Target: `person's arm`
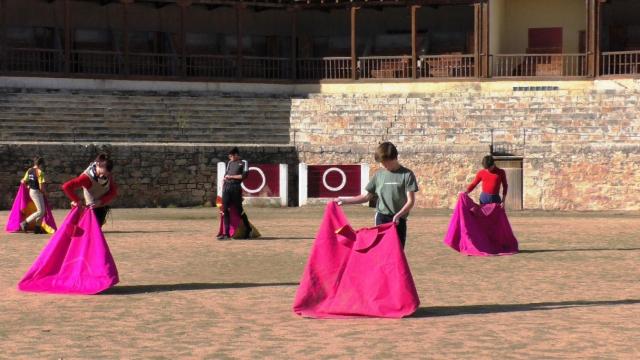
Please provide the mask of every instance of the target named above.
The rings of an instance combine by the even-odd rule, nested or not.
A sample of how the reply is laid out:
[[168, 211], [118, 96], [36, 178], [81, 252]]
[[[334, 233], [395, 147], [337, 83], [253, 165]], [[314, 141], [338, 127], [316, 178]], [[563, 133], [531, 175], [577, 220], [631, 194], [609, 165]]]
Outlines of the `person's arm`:
[[117, 185], [113, 179], [114, 178], [111, 178], [109, 184], [109, 191], [102, 196], [101, 198], [96, 200], [93, 205], [95, 207], [100, 207], [110, 204], [117, 195]]
[[76, 206], [80, 202], [80, 198], [78, 196], [75, 192], [78, 189], [82, 187], [86, 188], [90, 188], [92, 184], [90, 178], [85, 174], [83, 174], [66, 182], [62, 185], [62, 189], [65, 194], [72, 202], [72, 206]]
[[506, 199], [508, 190], [508, 185], [507, 181], [506, 174], [503, 170], [501, 173], [501, 182], [503, 190], [502, 202], [504, 203]]
[[42, 193], [45, 198], [47, 197], [46, 186], [46, 182], [45, 178], [44, 173], [42, 170], [38, 170], [38, 181], [41, 193]]
[[338, 205], [349, 204], [360, 204], [365, 203], [369, 201], [373, 198], [373, 194], [368, 192], [365, 193], [357, 196], [351, 197], [339, 197], [334, 199], [333, 201], [338, 203]]
[[398, 223], [401, 218], [402, 218], [410, 212], [413, 207], [415, 203], [415, 192], [411, 191], [406, 192], [407, 197], [407, 201], [405, 204], [398, 213], [395, 214], [393, 218], [393, 222]]
[[481, 172], [478, 172], [475, 178], [472, 183], [468, 185], [467, 190], [466, 192], [468, 193], [472, 192], [475, 188], [481, 181], [482, 180], [481, 176]]
[[28, 179], [28, 175], [29, 171], [28, 170], [26, 171], [24, 176], [20, 182], [23, 184], [26, 184]]

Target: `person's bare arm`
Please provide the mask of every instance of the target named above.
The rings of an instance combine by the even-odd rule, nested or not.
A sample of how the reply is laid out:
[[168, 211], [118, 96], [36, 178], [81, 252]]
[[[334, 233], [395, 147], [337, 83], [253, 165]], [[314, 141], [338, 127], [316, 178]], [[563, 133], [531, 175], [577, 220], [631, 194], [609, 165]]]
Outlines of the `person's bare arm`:
[[339, 204], [337, 205], [350, 204], [360, 204], [365, 203], [369, 201], [373, 198], [373, 194], [368, 192], [366, 193], [352, 197], [339, 197], [334, 199], [333, 201], [337, 203]]

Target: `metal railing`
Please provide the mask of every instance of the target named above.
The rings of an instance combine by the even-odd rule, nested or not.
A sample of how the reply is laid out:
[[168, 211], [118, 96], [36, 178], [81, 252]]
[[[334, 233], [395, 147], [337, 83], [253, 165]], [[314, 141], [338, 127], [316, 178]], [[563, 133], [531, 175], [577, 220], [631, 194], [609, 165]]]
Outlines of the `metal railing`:
[[56, 73], [64, 71], [64, 51], [56, 49], [24, 48], [7, 48], [4, 57], [4, 70], [11, 72], [49, 73]]
[[180, 75], [180, 59], [178, 55], [172, 54], [137, 53], [129, 53], [129, 75], [150, 76], [176, 76]]
[[362, 79], [383, 79], [406, 78], [412, 77], [411, 56], [367, 56], [358, 58], [359, 77]]
[[419, 77], [424, 78], [434, 77], [439, 78], [470, 78], [475, 76], [475, 58], [473, 54], [449, 54], [445, 55], [423, 55], [418, 58], [418, 71]]
[[186, 72], [188, 77], [227, 78], [232, 78], [237, 76], [237, 57], [232, 55], [188, 55], [186, 59]]
[[324, 57], [322, 58], [303, 58], [297, 59], [296, 64], [297, 78], [303, 80], [343, 79], [351, 79], [352, 75], [351, 61], [351, 57]]
[[259, 79], [272, 79], [276, 80], [281, 79], [291, 79], [291, 62], [289, 58], [279, 57], [260, 57], [248, 56], [242, 58], [241, 62], [242, 66], [242, 78]]
[[122, 74], [122, 72], [124, 61], [122, 53], [106, 51], [73, 50], [75, 51], [71, 51], [71, 62], [70, 71], [74, 73], [84, 74], [105, 75], [117, 75]]
[[497, 54], [491, 56], [491, 75], [494, 77], [581, 77], [586, 76], [586, 54]]
[[636, 75], [640, 74], [640, 51], [621, 51], [619, 52], [603, 52], [601, 56], [600, 75], [604, 76], [615, 75]]

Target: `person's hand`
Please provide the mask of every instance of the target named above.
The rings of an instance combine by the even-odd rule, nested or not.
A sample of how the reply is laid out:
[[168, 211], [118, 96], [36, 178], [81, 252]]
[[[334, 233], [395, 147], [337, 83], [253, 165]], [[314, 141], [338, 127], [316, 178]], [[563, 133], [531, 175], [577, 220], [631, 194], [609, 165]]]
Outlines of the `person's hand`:
[[395, 214], [397, 215], [394, 215], [392, 220], [395, 224], [399, 224], [401, 217], [399, 214]]
[[340, 206], [344, 203], [343, 202], [338, 196], [338, 198], [334, 198], [333, 201], [334, 202], [339, 206]]
[[70, 201], [72, 202], [70, 204], [72, 208], [78, 207], [78, 203], [74, 201]]

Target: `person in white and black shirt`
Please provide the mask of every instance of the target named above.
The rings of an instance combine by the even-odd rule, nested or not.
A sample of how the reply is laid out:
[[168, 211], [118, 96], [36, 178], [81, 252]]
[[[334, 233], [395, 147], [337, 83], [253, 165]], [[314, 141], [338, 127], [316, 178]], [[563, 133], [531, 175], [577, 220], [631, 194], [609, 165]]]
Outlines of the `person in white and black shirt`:
[[247, 216], [244, 211], [242, 204], [243, 200], [241, 183], [246, 178], [248, 171], [248, 162], [241, 159], [238, 147], [234, 147], [228, 154], [229, 160], [225, 173], [222, 194], [222, 198], [224, 229], [224, 233], [218, 236], [218, 240], [230, 239], [230, 211], [231, 207], [235, 208], [241, 218], [246, 230], [244, 238], [250, 238], [252, 229]]

